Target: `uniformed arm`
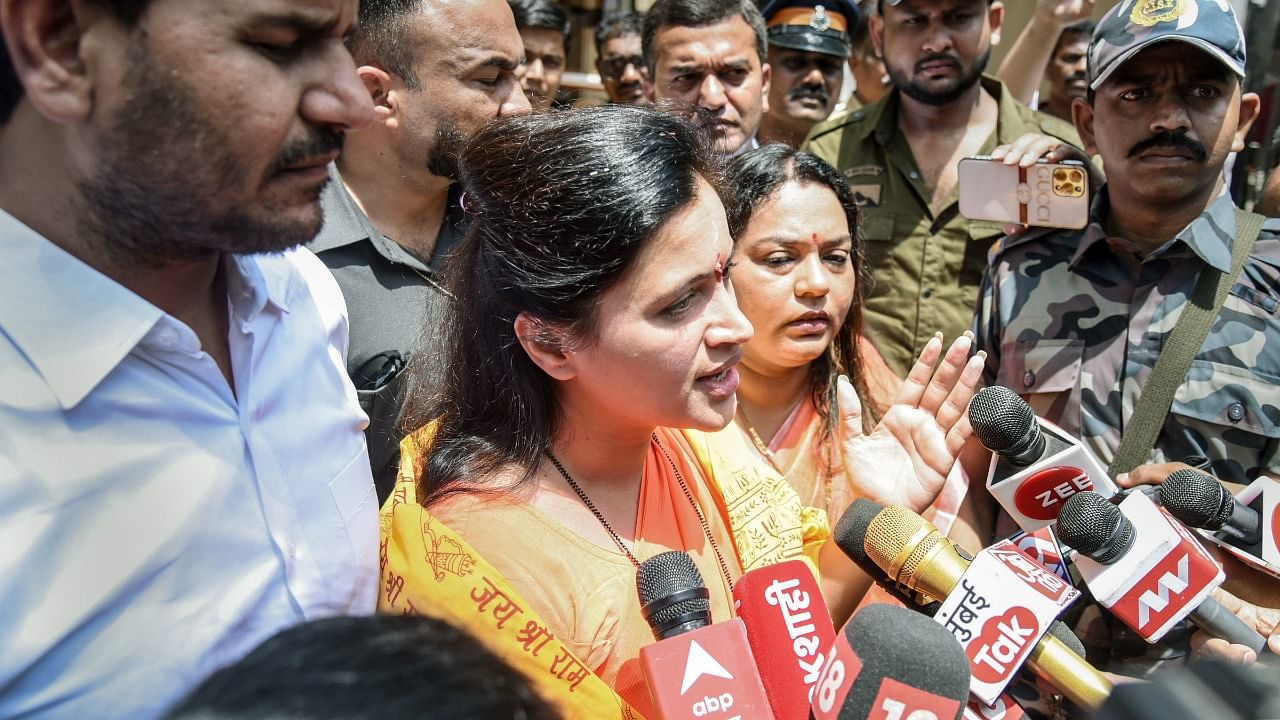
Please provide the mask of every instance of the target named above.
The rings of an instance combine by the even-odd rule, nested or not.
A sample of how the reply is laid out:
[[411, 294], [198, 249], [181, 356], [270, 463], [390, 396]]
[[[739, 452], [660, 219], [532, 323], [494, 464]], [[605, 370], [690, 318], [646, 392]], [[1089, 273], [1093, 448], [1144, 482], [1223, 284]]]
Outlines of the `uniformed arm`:
[[1015, 41], [997, 71], [997, 78], [1002, 81], [1017, 100], [1025, 104], [1030, 104], [1041, 84], [1044, 73], [1063, 29], [1072, 24], [1089, 18], [1093, 11], [1094, 0], [1038, 0], [1032, 19]]

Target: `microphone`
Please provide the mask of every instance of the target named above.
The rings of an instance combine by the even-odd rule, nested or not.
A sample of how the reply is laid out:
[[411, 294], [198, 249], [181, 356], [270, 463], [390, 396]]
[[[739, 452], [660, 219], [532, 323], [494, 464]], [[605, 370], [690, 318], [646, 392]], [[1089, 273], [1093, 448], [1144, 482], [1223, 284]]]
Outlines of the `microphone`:
[[914, 611], [886, 604], [874, 604], [865, 607], [854, 616], [836, 639], [813, 695], [810, 717], [820, 720], [863, 720], [867, 718], [960, 718], [969, 696], [968, 661], [959, 643], [940, 625]]
[[1097, 720], [1202, 720], [1209, 717], [1218, 720], [1266, 720], [1280, 717], [1280, 670], [1257, 665], [1245, 667], [1215, 660], [1194, 663], [1169, 673], [1159, 675], [1150, 682], [1125, 683], [1117, 688], [1095, 715]]
[[[1077, 558], [1077, 567], [1097, 599], [1130, 628], [1150, 642], [1158, 640], [1174, 624], [1186, 617], [1213, 636], [1246, 646], [1262, 655], [1267, 640], [1207, 594], [1223, 580], [1222, 570], [1186, 532], [1168, 519], [1145, 495], [1131, 494], [1118, 507], [1096, 493], [1080, 493], [1067, 501], [1058, 522], [1059, 538], [1086, 559]], [[1098, 564], [1090, 569], [1124, 566], [1126, 575], [1139, 574], [1136, 583], [1119, 591], [1108, 582], [1097, 582], [1103, 571], [1086, 572], [1086, 564], [1091, 560]]]
[[[934, 598], [947, 598], [957, 586], [970, 563], [933, 525], [908, 509], [895, 506], [884, 507], [865, 499], [858, 499], [836, 525], [834, 537], [839, 547], [860, 565], [869, 561], [887, 574], [890, 580]], [[1076, 704], [1085, 708], [1097, 708], [1112, 688], [1111, 683], [1098, 671], [1054, 636], [1049, 635], [1040, 638], [1025, 656], [1025, 664], [1037, 675], [1050, 683]], [[1016, 659], [1020, 652], [1005, 657], [1006, 663]], [[1012, 629], [1018, 623], [1007, 623], [1004, 629]]]
[[1221, 532], [1224, 539], [1239, 547], [1249, 548], [1261, 542], [1261, 524], [1258, 510], [1239, 503], [1216, 478], [1189, 468], [1183, 468], [1170, 473], [1160, 487], [1160, 502], [1174, 517], [1188, 526]]
[[735, 612], [745, 625], [747, 638], [774, 718], [778, 720], [806, 720], [810, 699], [830, 648], [836, 639], [836, 632], [813, 572], [801, 560], [790, 560], [747, 572], [734, 585]]
[[707, 588], [700, 573], [689, 554], [670, 550], [640, 563], [637, 573], [637, 588], [643, 615], [659, 641], [640, 649], [641, 668], [659, 720], [728, 720], [735, 717], [768, 717], [769, 705], [749, 647], [743, 622], [737, 618], [712, 625]]
[[989, 386], [976, 393], [969, 406], [968, 415], [976, 437], [993, 454], [986, 487], [1011, 517], [1027, 532], [1033, 532], [1054, 523], [1065, 500], [1078, 492], [1095, 490], [1108, 497], [1118, 490], [1104, 468], [1080, 442], [1055, 425], [1038, 417], [1024, 399], [1006, 386]]

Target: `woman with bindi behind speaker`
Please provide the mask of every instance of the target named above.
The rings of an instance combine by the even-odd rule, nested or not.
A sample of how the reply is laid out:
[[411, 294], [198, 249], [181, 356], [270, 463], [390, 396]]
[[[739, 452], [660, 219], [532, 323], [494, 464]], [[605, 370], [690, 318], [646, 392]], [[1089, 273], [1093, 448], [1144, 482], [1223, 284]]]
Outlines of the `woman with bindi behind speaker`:
[[[638, 661], [638, 650], [654, 638], [640, 611], [635, 585], [637, 564], [663, 551], [688, 552], [707, 584], [714, 621], [732, 617], [732, 585], [743, 572], [789, 558], [808, 557], [820, 569], [827, 598], [860, 598], [870, 583], [826, 537], [825, 524], [779, 538], [769, 530], [802, 526], [802, 500], [776, 475], [720, 483], [692, 450], [682, 428], [714, 432], [734, 421], [742, 349], [753, 333], [735, 300], [731, 279], [736, 259], [723, 205], [720, 169], [698, 131], [675, 116], [630, 105], [498, 120], [477, 134], [459, 162], [472, 226], [452, 268], [454, 301], [438, 366], [434, 392], [411, 399], [410, 416], [420, 429], [406, 442], [400, 483], [383, 511], [383, 611], [440, 614], [462, 622], [569, 707], [601, 681], [642, 714], [651, 712]], [[901, 423], [864, 435], [859, 407], [846, 381], [841, 385], [839, 435], [843, 462], [882, 470], [861, 494], [921, 511], [933, 501], [969, 432], [963, 412], [981, 364], [968, 362], [966, 344], [957, 344], [943, 357], [941, 339], [933, 341], [907, 380]]]

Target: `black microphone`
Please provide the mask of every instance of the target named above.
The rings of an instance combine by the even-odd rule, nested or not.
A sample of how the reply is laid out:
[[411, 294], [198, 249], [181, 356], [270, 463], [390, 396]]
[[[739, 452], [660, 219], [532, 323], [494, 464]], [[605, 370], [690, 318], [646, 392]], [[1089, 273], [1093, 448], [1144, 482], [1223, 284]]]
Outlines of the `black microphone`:
[[1155, 678], [1151, 681], [1119, 684], [1094, 716], [1096, 720], [1203, 720], [1210, 717], [1216, 720], [1273, 720], [1280, 717], [1280, 670], [1256, 665], [1245, 667], [1214, 660], [1194, 663]]
[[959, 642], [941, 625], [913, 611], [888, 604], [875, 604], [864, 607], [852, 618], [837, 638], [811, 699], [811, 718], [851, 720], [879, 717], [920, 718], [960, 718], [969, 696], [970, 677], [968, 660]]
[[[1113, 565], [1134, 550], [1139, 543], [1138, 531], [1133, 522], [1119, 507], [1097, 493], [1086, 492], [1076, 494], [1066, 502], [1058, 520], [1058, 535], [1060, 540], [1080, 553], [1104, 565]], [[1186, 617], [1211, 635], [1248, 647], [1260, 655], [1266, 650], [1266, 639], [1211, 597], [1206, 596], [1198, 605], [1179, 609]], [[1131, 614], [1112, 607], [1113, 614], [1141, 635], [1144, 630]], [[1162, 602], [1161, 608], [1173, 606], [1182, 601], [1170, 595], [1163, 598], [1153, 598], [1141, 602]], [[1188, 577], [1180, 588], [1179, 597], [1192, 597], [1198, 588], [1186, 586], [1193, 581]], [[1182, 552], [1181, 545], [1191, 541], [1184, 540], [1178, 545], [1165, 552]], [[1136, 551], [1149, 552], [1148, 548], [1140, 548]]]
[[976, 437], [993, 455], [986, 488], [1024, 531], [1033, 532], [1055, 522], [1064, 500], [1079, 491], [1100, 490], [1109, 495], [1117, 490], [1105, 470], [1078, 439], [1038, 417], [1024, 399], [1006, 386], [989, 386], [976, 393], [968, 407], [968, 416]]
[[770, 707], [750, 647], [743, 621], [735, 617], [713, 625], [709, 605], [709, 594], [693, 559], [686, 552], [670, 551], [652, 557], [641, 563], [637, 571], [637, 588], [643, 614], [658, 641], [640, 649], [640, 665], [659, 720], [703, 720], [735, 714], [744, 717], [769, 717]]
[[[1023, 467], [1030, 465], [1044, 457], [1049, 444], [1041, 431], [1037, 416], [1025, 400], [1008, 388], [996, 385], [984, 388], [973, 396], [968, 412], [974, 434], [986, 448], [999, 455], [1012, 465]], [[1066, 449], [1064, 443], [1056, 449]]]
[[1239, 547], [1253, 547], [1261, 541], [1262, 532], [1259, 512], [1238, 502], [1216, 478], [1192, 469], [1183, 468], [1170, 473], [1160, 487], [1161, 504], [1175, 517], [1188, 526], [1221, 532], [1226, 540]]

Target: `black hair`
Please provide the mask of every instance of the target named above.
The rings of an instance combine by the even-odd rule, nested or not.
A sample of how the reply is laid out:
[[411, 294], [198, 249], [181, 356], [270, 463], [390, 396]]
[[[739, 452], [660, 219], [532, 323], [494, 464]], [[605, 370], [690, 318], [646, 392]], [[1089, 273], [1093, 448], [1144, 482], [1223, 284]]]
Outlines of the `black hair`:
[[851, 263], [857, 280], [850, 308], [837, 335], [822, 356], [810, 363], [810, 386], [815, 406], [825, 421], [825, 432], [832, 432], [839, 417], [835, 409], [836, 378], [842, 374], [848, 376], [862, 401], [864, 414], [872, 423], [878, 422], [883, 411], [872, 401], [857, 344], [862, 328], [862, 288], [870, 280], [864, 264], [858, 207], [842, 175], [823, 159], [781, 143], [772, 143], [736, 156], [725, 167], [725, 203], [730, 231], [735, 239], [748, 227], [757, 208], [787, 182], [819, 185], [832, 190], [842, 208], [852, 241]]
[[391, 720], [403, 718], [546, 720], [560, 718], [559, 712], [533, 691], [529, 680], [468, 634], [440, 620], [421, 616], [378, 615], [363, 617], [337, 617], [300, 624], [278, 633], [239, 661], [213, 674], [167, 715], [170, 720], [247, 720], [266, 717], [285, 717], [295, 720]]
[[[553, 380], [527, 356], [512, 326], [522, 312], [539, 325], [538, 343], [567, 350], [588, 345], [594, 337], [595, 308], [601, 295], [619, 281], [663, 222], [695, 199], [700, 178], [718, 188], [717, 162], [702, 133], [680, 117], [650, 109], [620, 105], [497, 119], [472, 138], [460, 160], [460, 175], [471, 224], [449, 270], [454, 301], [441, 323], [438, 365], [415, 353], [414, 386], [434, 388], [432, 393], [412, 392], [406, 414], [408, 431], [436, 422], [431, 448], [419, 463], [419, 496], [425, 505], [452, 493], [480, 488], [510, 489], [527, 481], [557, 434], [561, 418]], [[519, 477], [503, 488], [495, 488], [494, 474], [515, 467]]]
[[380, 68], [401, 78], [408, 89], [415, 90], [421, 89], [421, 81], [414, 69], [416, 54], [408, 32], [410, 24], [407, 18], [421, 8], [421, 0], [361, 0], [358, 12], [358, 26], [348, 39], [346, 44], [357, 66], [368, 65]]
[[[0, 126], [7, 124], [24, 94], [24, 90], [16, 73], [16, 69], [8, 51], [4, 37], [0, 33]], [[94, 4], [104, 7], [117, 19], [128, 27], [132, 28], [149, 5], [150, 0], [94, 0]]]
[[751, 28], [755, 37], [756, 50], [761, 64], [767, 62], [767, 39], [765, 21], [753, 0], [657, 0], [646, 13], [642, 30], [642, 53], [652, 77], [656, 70], [655, 43], [658, 32], [667, 27], [702, 27], [716, 24], [734, 17], [741, 17]]
[[604, 43], [611, 39], [631, 35], [641, 35], [644, 21], [644, 13], [630, 12], [603, 19], [597, 26], [594, 32], [594, 39], [597, 55], [601, 54]]
[[873, 0], [861, 0], [857, 6], [859, 11], [857, 21], [850, 30], [850, 44], [852, 48], [860, 48], [865, 47], [871, 42], [870, 35], [870, 16], [874, 9], [872, 5]]
[[[876, 9], [879, 14], [883, 15], [883, 8], [884, 0], [876, 0]], [[990, 5], [994, 0], [987, 0], [987, 4]]]
[[569, 15], [565, 9], [553, 0], [507, 0], [512, 10], [517, 28], [540, 28], [558, 31], [563, 35], [566, 49], [568, 48], [571, 28]]
[[1083, 35], [1088, 39], [1091, 38], [1098, 24], [1093, 19], [1086, 19], [1063, 28], [1055, 44], [1052, 55], [1056, 55], [1064, 43], [1076, 37]]

